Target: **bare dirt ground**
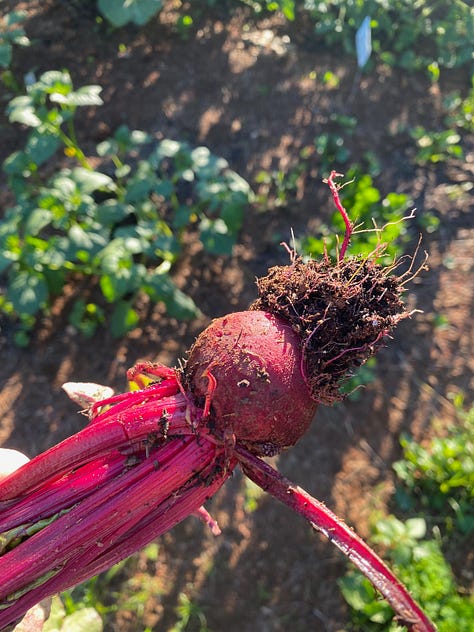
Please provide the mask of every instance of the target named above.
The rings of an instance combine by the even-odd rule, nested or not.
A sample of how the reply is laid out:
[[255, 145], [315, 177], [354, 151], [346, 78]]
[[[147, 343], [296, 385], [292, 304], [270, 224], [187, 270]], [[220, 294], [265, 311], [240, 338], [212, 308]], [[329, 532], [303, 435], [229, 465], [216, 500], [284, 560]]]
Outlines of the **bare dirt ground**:
[[[422, 312], [402, 324], [378, 360], [377, 380], [366, 388], [359, 400], [319, 410], [309, 434], [292, 450], [277, 459], [279, 470], [323, 501], [367, 537], [369, 517], [374, 508], [384, 508], [393, 490], [392, 462], [400, 456], [399, 435], [406, 430], [421, 438], [429, 434], [432, 417], [441, 417], [446, 428], [455, 418], [449, 394], [462, 391], [471, 402], [473, 390], [474, 219], [471, 193], [453, 194], [453, 185], [473, 181], [474, 147], [466, 147], [466, 160], [420, 169], [411, 162], [415, 150], [407, 130], [418, 124], [436, 126], [442, 119], [440, 90], [425, 77], [380, 66], [354, 85], [355, 60], [319, 49], [303, 34], [277, 17], [254, 23], [243, 9], [232, 15], [220, 10], [196, 17], [196, 28], [183, 38], [175, 28], [177, 3], [169, 2], [165, 11], [145, 27], [111, 31], [95, 22], [95, 2], [5, 1], [5, 10], [23, 8], [29, 13], [25, 26], [34, 46], [14, 52], [14, 74], [68, 68], [76, 86], [97, 83], [103, 87], [104, 106], [79, 113], [79, 136], [86, 153], [123, 123], [162, 136], [206, 145], [252, 183], [259, 169], [289, 169], [297, 163], [300, 150], [329, 128], [331, 113], [355, 115], [358, 126], [348, 142], [354, 164], [369, 149], [377, 154], [383, 169], [376, 183], [383, 193], [395, 191], [409, 194], [420, 215], [430, 211], [441, 219], [439, 231], [423, 236], [423, 246], [429, 253], [430, 270], [414, 280], [406, 301]], [[272, 499], [260, 497], [256, 512], [245, 512], [242, 478], [238, 472], [209, 505], [224, 531], [217, 539], [192, 517], [161, 539], [156, 563], [139, 554], [114, 579], [120, 597], [119, 610], [108, 615], [107, 631], [169, 630], [176, 621], [175, 607], [183, 590], [203, 609], [211, 632], [341, 630], [347, 628], [348, 614], [336, 583], [346, 567], [343, 558], [302, 521]], [[313, 234], [333, 210], [316, 154], [312, 157], [289, 204], [259, 212], [249, 209], [233, 258], [209, 257], [194, 244], [175, 270], [175, 278], [192, 296], [206, 317], [186, 325], [167, 317], [159, 306], [143, 305], [141, 326], [119, 341], [102, 330], [86, 341], [65, 324], [70, 295], [58, 300], [51, 315], [42, 321], [29, 348], [21, 351], [12, 344], [12, 326], [3, 321], [0, 336], [0, 444], [35, 455], [82, 427], [84, 420], [59, 388], [66, 381], [93, 381], [124, 390], [126, 369], [142, 358], [172, 365], [184, 357], [194, 338], [211, 318], [245, 307], [256, 297], [254, 279], [272, 265], [286, 262], [287, 255], [278, 243], [290, 239], [290, 228], [298, 235]], [[1, 159], [21, 146], [22, 133], [0, 115]], [[442, 91], [466, 90], [470, 82], [466, 71], [441, 73]], [[145, 575], [150, 594], [139, 613], [125, 602]], [[320, 79], [328, 69], [340, 79], [338, 87], [323, 83]], [[468, 549], [455, 561], [459, 575], [470, 554]], [[5, 205], [10, 198], [3, 182], [0, 200]], [[436, 328], [436, 315], [444, 316], [447, 324]]]

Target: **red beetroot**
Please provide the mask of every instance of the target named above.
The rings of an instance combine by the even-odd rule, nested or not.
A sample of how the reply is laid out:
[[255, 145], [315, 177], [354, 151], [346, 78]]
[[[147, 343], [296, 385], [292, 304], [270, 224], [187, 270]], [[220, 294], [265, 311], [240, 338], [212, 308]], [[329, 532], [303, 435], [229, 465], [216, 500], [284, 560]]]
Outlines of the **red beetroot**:
[[305, 433], [319, 402], [329, 403], [341, 398], [340, 385], [352, 370], [371, 356], [400, 319], [408, 316], [399, 298], [404, 285], [370, 259], [344, 259], [352, 228], [338, 196], [333, 173], [328, 182], [348, 228], [337, 261], [303, 262], [293, 253], [290, 265], [270, 269], [268, 276], [258, 281], [259, 297], [248, 311], [216, 319], [197, 339], [182, 372], [144, 362], [128, 372], [129, 381], [141, 390], [91, 402], [88, 427], [29, 462], [0, 484], [0, 580], [0, 629], [19, 618], [32, 605], [103, 570], [127, 556], [192, 513], [196, 513], [217, 533], [217, 526], [201, 505], [222, 485], [238, 463], [252, 480], [303, 516], [345, 553], [392, 605], [400, 621], [416, 632], [433, 632], [435, 627], [379, 557], [326, 507], [272, 469], [259, 456], [277, 453], [293, 444]]
[[293, 445], [306, 431], [314, 416], [317, 404], [312, 398], [303, 374], [302, 353], [299, 338], [287, 322], [263, 311], [236, 312], [215, 320], [200, 336], [192, 348], [185, 369], [186, 383], [198, 402], [205, 403], [206, 395], [210, 403], [211, 427], [218, 433], [232, 438], [249, 448], [253, 453], [271, 455]]

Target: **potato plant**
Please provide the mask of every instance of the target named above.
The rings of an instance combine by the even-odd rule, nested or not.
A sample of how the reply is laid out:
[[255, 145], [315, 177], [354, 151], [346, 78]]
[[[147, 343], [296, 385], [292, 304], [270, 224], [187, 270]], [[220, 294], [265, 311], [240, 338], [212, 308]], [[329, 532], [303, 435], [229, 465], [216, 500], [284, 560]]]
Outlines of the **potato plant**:
[[[40, 314], [47, 310], [66, 284], [86, 279], [90, 288], [99, 287], [102, 296], [99, 300], [79, 298], [71, 307], [71, 323], [86, 335], [92, 334], [98, 325], [106, 322], [114, 336], [122, 336], [139, 322], [134, 306], [138, 293], [146, 293], [153, 302], [163, 302], [169, 315], [178, 319], [194, 318], [200, 312], [193, 300], [176, 286], [172, 277], [172, 266], [181, 255], [186, 231], [195, 231], [206, 252], [216, 255], [231, 254], [251, 193], [249, 185], [231, 169], [225, 159], [214, 156], [206, 147], [191, 147], [188, 143], [166, 139], [156, 142], [146, 132], [120, 127], [111, 138], [100, 143], [96, 151], [102, 162], [100, 170], [94, 170], [77, 141], [74, 120], [78, 107], [101, 105], [100, 86], [84, 86], [76, 90], [67, 71], [48, 71], [28, 87], [25, 95], [15, 97], [8, 106], [9, 120], [30, 129], [25, 146], [8, 157], [3, 166], [16, 199], [0, 222], [0, 272], [6, 280], [4, 290], [0, 295], [0, 310], [20, 325], [15, 338], [20, 346], [28, 343], [28, 334]], [[67, 162], [47, 177], [45, 166], [56, 160], [60, 148], [67, 155]]]

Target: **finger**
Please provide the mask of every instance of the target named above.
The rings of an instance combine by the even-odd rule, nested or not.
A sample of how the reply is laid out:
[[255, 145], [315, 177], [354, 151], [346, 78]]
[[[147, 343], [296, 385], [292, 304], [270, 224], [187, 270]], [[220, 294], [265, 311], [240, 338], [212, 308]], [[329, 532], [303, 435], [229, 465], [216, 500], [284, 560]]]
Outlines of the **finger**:
[[4, 478], [29, 461], [28, 457], [27, 457], [22, 453], [16, 450], [3, 448], [0, 448], [0, 479]]

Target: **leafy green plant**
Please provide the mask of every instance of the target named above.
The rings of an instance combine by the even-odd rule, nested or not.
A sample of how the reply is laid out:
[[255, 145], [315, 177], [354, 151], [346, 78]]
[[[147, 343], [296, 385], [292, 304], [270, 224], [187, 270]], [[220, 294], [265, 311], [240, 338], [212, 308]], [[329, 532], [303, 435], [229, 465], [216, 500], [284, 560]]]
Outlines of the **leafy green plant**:
[[[196, 230], [205, 249], [212, 254], [230, 254], [251, 192], [248, 184], [229, 168], [225, 160], [215, 156], [205, 147], [192, 148], [186, 143], [166, 139], [156, 143], [144, 132], [119, 128], [113, 137], [99, 144], [96, 151], [103, 162], [103, 171], [94, 171], [77, 142], [74, 126], [74, 115], [79, 106], [100, 104], [100, 86], [86, 86], [74, 91], [68, 72], [51, 71], [43, 74], [24, 96], [13, 98], [8, 108], [10, 120], [31, 128], [24, 147], [7, 158], [4, 167], [17, 203], [7, 210], [0, 224], [0, 272], [6, 279], [6, 290], [0, 296], [0, 310], [19, 321], [21, 325], [16, 337], [17, 344], [26, 344], [28, 331], [34, 324], [38, 314], [48, 309], [54, 297], [76, 278], [88, 279], [91, 287], [99, 287], [103, 301], [80, 297], [72, 307], [70, 321], [85, 335], [91, 335], [99, 323], [108, 322], [113, 335], [120, 336], [137, 324], [138, 316], [133, 306], [139, 293], [144, 292], [154, 301], [162, 301], [171, 316], [181, 319], [194, 318], [199, 312], [194, 302], [175, 285], [170, 275], [171, 268], [181, 253], [185, 231]], [[72, 164], [45, 178], [41, 168], [62, 147]], [[137, 154], [146, 151], [145, 158]]]
[[400, 439], [403, 450], [403, 458], [394, 464], [395, 471], [402, 484], [397, 490], [396, 498], [403, 510], [410, 511], [420, 508], [429, 513], [431, 521], [450, 531], [457, 530], [465, 534], [474, 532], [474, 406], [468, 413], [460, 414], [459, 426], [451, 428], [447, 436], [432, 439], [426, 447], [405, 435]]
[[333, 113], [329, 118], [326, 132], [319, 134], [314, 141], [315, 150], [320, 162], [319, 168], [321, 173], [325, 174], [335, 168], [340, 168], [347, 163], [350, 157], [350, 152], [346, 144], [346, 137], [352, 135], [357, 125], [357, 119], [354, 117]]
[[288, 20], [293, 21], [295, 18], [295, 8], [296, 3], [295, 0], [239, 0], [244, 4], [251, 7], [254, 12], [258, 14], [266, 11], [271, 12], [280, 11]]
[[474, 132], [474, 74], [471, 79], [472, 86], [465, 98], [462, 98], [459, 93], [455, 93], [448, 96], [445, 100], [444, 104], [448, 111], [448, 115], [446, 121], [448, 125], [465, 131], [469, 133]]
[[163, 0], [98, 0], [98, 7], [103, 16], [115, 27], [121, 27], [129, 23], [133, 23], [139, 26], [146, 24], [149, 20], [161, 10], [163, 6]]
[[425, 69], [435, 61], [439, 67], [452, 67], [470, 63], [472, 59], [472, 42], [474, 38], [474, 10], [468, 3], [461, 1], [451, 2], [448, 7], [443, 0], [369, 0], [329, 0], [323, 3], [316, 0], [305, 0], [304, 7], [313, 21], [316, 36], [327, 45], [342, 47], [346, 52], [355, 54], [355, 32], [366, 16], [371, 16], [373, 54], [387, 64], [415, 70]]
[[[423, 510], [427, 516], [435, 538], [427, 539], [427, 522], [425, 518], [413, 517], [403, 522], [392, 515], [382, 519], [378, 515], [373, 518], [373, 542], [382, 547], [394, 566], [400, 578], [442, 632], [460, 631], [467, 632], [471, 629], [474, 618], [474, 596], [460, 596], [454, 576], [441, 548], [441, 528], [448, 527], [451, 538], [458, 532], [463, 535], [474, 532], [474, 514], [472, 509], [474, 493], [474, 407], [466, 413], [460, 413], [461, 423], [445, 437], [432, 439], [426, 448], [405, 437], [401, 441], [405, 457], [393, 465], [404, 487], [397, 489], [395, 497], [404, 511]], [[340, 583], [342, 593], [352, 609], [352, 619], [355, 630], [395, 632], [402, 629], [392, 619], [393, 613], [389, 605], [380, 600], [373, 588], [360, 574], [351, 569]], [[455, 405], [460, 407], [463, 402], [457, 401]]]
[[419, 126], [412, 130], [411, 135], [415, 140], [418, 147], [418, 151], [415, 158], [416, 162], [421, 165], [425, 165], [431, 163], [435, 164], [444, 161], [450, 157], [460, 159], [462, 159], [464, 155], [460, 142], [461, 138], [459, 134], [450, 129], [439, 131], [427, 131], [423, 126]]
[[27, 14], [23, 11], [12, 11], [0, 18], [0, 68], [9, 68], [12, 58], [13, 45], [24, 46], [29, 46], [30, 42], [21, 23], [25, 20]]
[[289, 200], [297, 194], [298, 182], [309, 169], [309, 160], [316, 160], [321, 174], [329, 173], [333, 167], [341, 167], [349, 160], [350, 152], [345, 143], [345, 137], [352, 135], [357, 125], [357, 118], [336, 113], [332, 113], [328, 118], [327, 127], [328, 131], [322, 133], [315, 138], [313, 143], [302, 148], [299, 154], [299, 159], [295, 166], [286, 171], [280, 169], [272, 170], [261, 170], [254, 180], [259, 190], [256, 199], [257, 204], [265, 208], [282, 206], [288, 204]]
[[[383, 547], [401, 579], [438, 627], [439, 632], [470, 632], [474, 616], [474, 597], [459, 595], [452, 571], [442, 552], [439, 542], [435, 539], [425, 539], [426, 525], [422, 518], [414, 518], [403, 522], [392, 516], [378, 521], [374, 528], [373, 541]], [[368, 632], [401, 632], [404, 628], [393, 621], [393, 612], [386, 602], [380, 600], [376, 592], [365, 578], [354, 570], [350, 570], [344, 578], [339, 582], [343, 596], [352, 608], [351, 614], [354, 630]]]
[[191, 627], [201, 632], [209, 632], [206, 617], [201, 607], [191, 600], [186, 593], [182, 592], [179, 596], [179, 603], [176, 609], [176, 614], [178, 619], [175, 625], [171, 628], [170, 632], [183, 632]]
[[291, 196], [296, 192], [297, 186], [297, 182], [301, 175], [304, 167], [302, 162], [296, 168], [288, 172], [281, 170], [271, 170], [273, 171], [262, 170], [258, 172], [255, 178], [255, 184], [260, 188], [256, 198], [257, 203], [267, 208], [270, 206], [278, 207], [287, 204]]

